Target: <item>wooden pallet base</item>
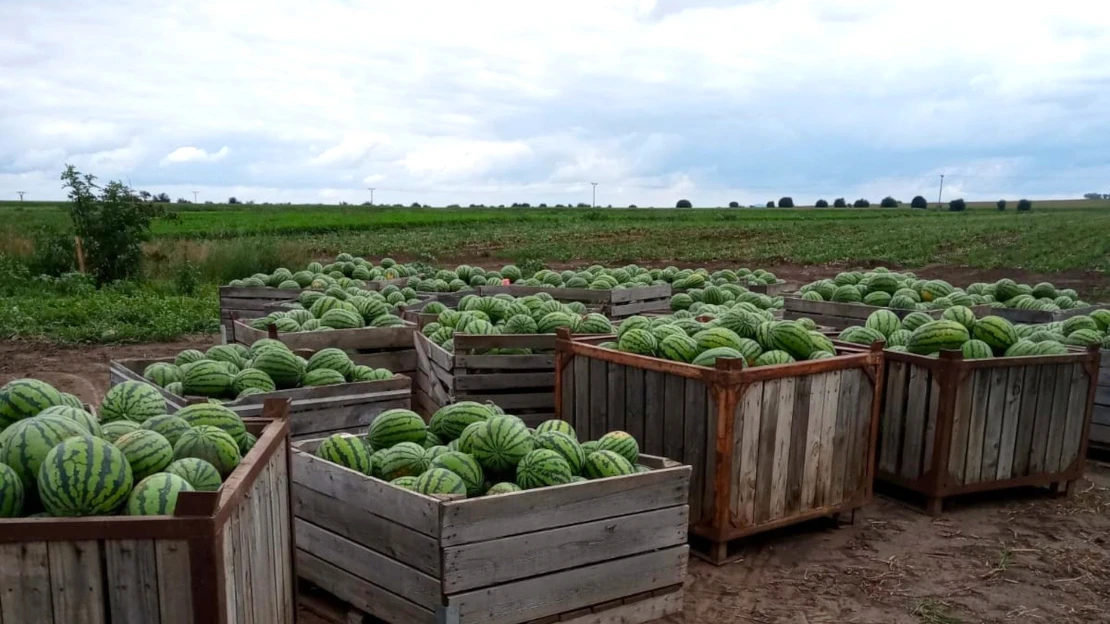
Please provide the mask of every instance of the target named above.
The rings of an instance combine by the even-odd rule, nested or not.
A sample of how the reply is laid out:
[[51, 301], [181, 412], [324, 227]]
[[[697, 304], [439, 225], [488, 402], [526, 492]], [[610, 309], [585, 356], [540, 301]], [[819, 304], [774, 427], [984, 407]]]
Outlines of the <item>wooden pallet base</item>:
[[739, 560], [756, 548], [780, 541], [785, 536], [803, 531], [822, 530], [828, 528], [837, 528], [845, 524], [854, 525], [857, 508], [846, 509], [824, 516], [790, 525], [719, 542], [691, 533], [689, 537], [690, 553], [707, 562], [719, 566]]
[[898, 485], [876, 480], [875, 491], [886, 499], [908, 508], [935, 517], [961, 503], [1008, 500], [1023, 496], [1069, 497], [1073, 494], [1077, 481], [1051, 481], [1039, 486], [1022, 486], [975, 493], [945, 496], [930, 496]]

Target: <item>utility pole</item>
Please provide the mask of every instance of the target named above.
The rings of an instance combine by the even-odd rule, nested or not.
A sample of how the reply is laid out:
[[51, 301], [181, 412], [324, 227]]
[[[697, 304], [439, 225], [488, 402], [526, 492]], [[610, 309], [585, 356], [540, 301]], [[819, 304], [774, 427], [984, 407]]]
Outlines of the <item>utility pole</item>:
[[938, 209], [943, 209], [942, 202], [943, 187], [945, 175], [940, 173], [940, 186], [938, 194]]
[[597, 182], [591, 182], [593, 188], [592, 203], [592, 207], [596, 209], [596, 188], [598, 184]]
[[20, 202], [23, 202], [23, 199], [26, 192], [24, 191], [17, 191], [17, 195], [18, 194], [20, 198]]
[[198, 191], [194, 190], [195, 191], [192, 191], [194, 195], [194, 204], [198, 203], [197, 198], [198, 200]]
[[369, 190], [371, 195], [370, 200], [370, 205], [373, 206], [374, 204], [374, 192], [376, 188], [377, 187], [367, 187], [367, 190]]

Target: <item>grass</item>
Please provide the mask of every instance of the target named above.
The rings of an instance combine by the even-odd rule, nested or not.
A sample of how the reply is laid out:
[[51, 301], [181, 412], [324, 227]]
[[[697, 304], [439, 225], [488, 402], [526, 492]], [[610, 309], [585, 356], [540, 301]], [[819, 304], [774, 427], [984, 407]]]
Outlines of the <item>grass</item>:
[[921, 599], [914, 602], [910, 608], [910, 614], [915, 616], [922, 622], [926, 624], [962, 624], [962, 620], [952, 615], [948, 614], [946, 604], [938, 600], [932, 599]]

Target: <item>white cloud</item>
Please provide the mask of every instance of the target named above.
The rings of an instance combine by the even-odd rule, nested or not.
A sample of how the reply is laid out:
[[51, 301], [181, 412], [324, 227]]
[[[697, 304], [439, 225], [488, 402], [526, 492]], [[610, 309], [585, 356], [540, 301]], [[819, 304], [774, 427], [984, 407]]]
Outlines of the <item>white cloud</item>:
[[406, 155], [399, 164], [412, 174], [432, 178], [446, 178], [470, 175], [481, 175], [500, 165], [519, 163], [531, 157], [533, 153], [531, 147], [520, 141], [480, 141], [448, 140], [434, 142]]
[[184, 146], [176, 149], [169, 153], [161, 160], [161, 164], [165, 165], [195, 162], [214, 162], [222, 160], [228, 156], [230, 149], [226, 146], [221, 147], [217, 152], [210, 153], [203, 149], [192, 146]]

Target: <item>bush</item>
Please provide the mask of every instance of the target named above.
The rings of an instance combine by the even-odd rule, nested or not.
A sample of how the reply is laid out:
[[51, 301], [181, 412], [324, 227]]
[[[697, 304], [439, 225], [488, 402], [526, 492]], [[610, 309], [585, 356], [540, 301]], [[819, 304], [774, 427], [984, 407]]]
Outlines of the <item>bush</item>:
[[685, 199], [680, 199], [676, 204], [676, 208], [692, 208], [692, 204], [689, 200]]
[[870, 207], [870, 202], [864, 198], [860, 198], [853, 202], [853, 207], [857, 208]]
[[635, 204], [631, 204], [627, 207], [630, 209], [636, 209], [637, 207]]
[[1021, 199], [1017, 205], [1017, 211], [1030, 211], [1033, 205], [1031, 200]]
[[823, 199], [818, 199], [815, 205], [818, 208], [827, 208], [829, 205], [827, 201]]
[[837, 198], [834, 202], [834, 207], [839, 208], [843, 208], [848, 207], [844, 198]]
[[1005, 211], [1007, 206], [1007, 203], [1005, 199], [1000, 199], [996, 204], [997, 210], [1000, 211]]
[[795, 206], [792, 198], [787, 196], [780, 199], [778, 203], [779, 207], [784, 208], [794, 208]]
[[911, 208], [925, 209], [928, 207], [928, 203], [926, 199], [921, 195], [917, 195], [912, 199], [911, 204]]
[[769, 208], [775, 208], [776, 206], [775, 202], [773, 200], [766, 202], [766, 207]]
[[961, 198], [953, 200], [949, 203], [949, 211], [961, 212], [966, 210], [966, 202]]
[[241, 203], [236, 197], [232, 196], [231, 198], [230, 196], [227, 203], [231, 205], [239, 204]]
[[735, 201], [731, 201], [729, 204], [729, 208], [738, 208], [740, 207], [739, 203]]
[[33, 236], [33, 252], [26, 262], [27, 267], [31, 274], [57, 277], [77, 270], [75, 245], [74, 236], [70, 233], [64, 233], [42, 225]]
[[899, 206], [900, 202], [892, 197], [888, 196], [882, 199], [880, 205], [884, 208], [895, 208]]

